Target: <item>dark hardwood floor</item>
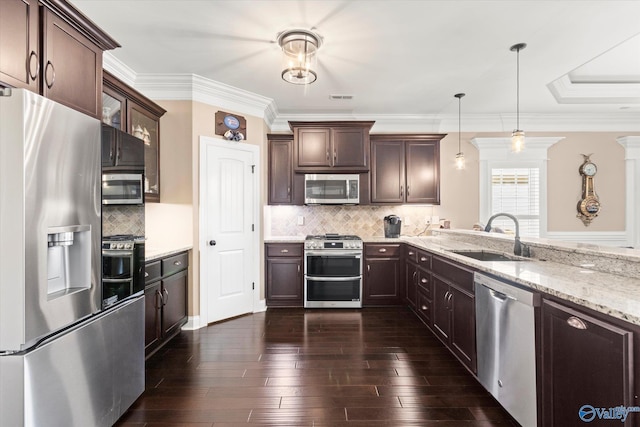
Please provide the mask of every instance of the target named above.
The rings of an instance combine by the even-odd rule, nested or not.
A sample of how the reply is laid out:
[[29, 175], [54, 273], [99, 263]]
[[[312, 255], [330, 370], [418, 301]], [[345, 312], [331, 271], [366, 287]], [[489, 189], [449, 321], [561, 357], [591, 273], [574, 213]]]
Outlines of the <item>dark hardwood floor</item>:
[[403, 308], [374, 308], [358, 310], [325, 310], [275, 309], [226, 321], [195, 331], [184, 331], [164, 348], [147, 361], [146, 391], [120, 420], [116, 426], [193, 426], [313, 426], [320, 427], [363, 426], [512, 427], [518, 425], [410, 311]]

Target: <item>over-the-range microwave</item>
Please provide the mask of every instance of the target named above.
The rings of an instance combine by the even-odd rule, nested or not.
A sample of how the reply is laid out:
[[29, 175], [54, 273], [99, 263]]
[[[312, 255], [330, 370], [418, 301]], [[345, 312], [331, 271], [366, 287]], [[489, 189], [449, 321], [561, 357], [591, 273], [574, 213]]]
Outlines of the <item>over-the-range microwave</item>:
[[305, 174], [305, 204], [359, 204], [359, 174]]
[[106, 173], [102, 175], [102, 205], [140, 205], [144, 203], [143, 173]]

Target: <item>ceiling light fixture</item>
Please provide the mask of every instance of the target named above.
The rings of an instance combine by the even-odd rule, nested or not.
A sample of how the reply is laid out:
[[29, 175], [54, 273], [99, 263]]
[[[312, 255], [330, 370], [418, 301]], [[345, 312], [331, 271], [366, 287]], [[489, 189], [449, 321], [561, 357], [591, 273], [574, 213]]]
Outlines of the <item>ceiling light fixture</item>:
[[290, 83], [300, 85], [304, 85], [312, 83], [317, 79], [316, 65], [317, 61], [317, 52], [322, 42], [322, 38], [317, 34], [311, 31], [302, 29], [295, 29], [281, 32], [278, 36], [277, 41], [283, 52], [283, 70], [281, 75], [282, 79]]
[[459, 93], [454, 95], [454, 97], [458, 98], [459, 109], [458, 116], [458, 153], [456, 154], [455, 163], [456, 169], [460, 170], [465, 169], [465, 158], [463, 153], [461, 150], [461, 98], [465, 96], [465, 93]]
[[510, 47], [510, 51], [516, 51], [517, 55], [517, 99], [516, 108], [517, 106], [516, 119], [517, 119], [516, 128], [512, 133], [512, 141], [511, 150], [514, 152], [519, 152], [524, 149], [525, 139], [525, 132], [520, 129], [519, 120], [519, 56], [519, 52], [527, 46], [526, 43], [519, 43]]

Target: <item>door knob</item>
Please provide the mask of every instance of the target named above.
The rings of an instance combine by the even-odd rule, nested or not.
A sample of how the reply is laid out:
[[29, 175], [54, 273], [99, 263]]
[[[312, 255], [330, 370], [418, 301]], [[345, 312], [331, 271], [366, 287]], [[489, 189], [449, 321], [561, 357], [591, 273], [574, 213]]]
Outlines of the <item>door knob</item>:
[[216, 245], [216, 241], [214, 240], [210, 240], [209, 243], [210, 246], [214, 246]]

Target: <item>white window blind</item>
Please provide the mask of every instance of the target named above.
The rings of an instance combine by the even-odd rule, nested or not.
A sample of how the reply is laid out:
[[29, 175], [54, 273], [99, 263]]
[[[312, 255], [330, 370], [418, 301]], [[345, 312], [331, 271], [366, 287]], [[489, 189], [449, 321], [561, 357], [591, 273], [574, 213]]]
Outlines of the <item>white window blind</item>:
[[[540, 231], [540, 170], [536, 168], [491, 168], [491, 214], [501, 213], [510, 213], [520, 220], [520, 236], [539, 237]], [[515, 231], [515, 225], [511, 219], [503, 217], [498, 217], [492, 223], [492, 227], [499, 227], [506, 231]]]

